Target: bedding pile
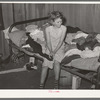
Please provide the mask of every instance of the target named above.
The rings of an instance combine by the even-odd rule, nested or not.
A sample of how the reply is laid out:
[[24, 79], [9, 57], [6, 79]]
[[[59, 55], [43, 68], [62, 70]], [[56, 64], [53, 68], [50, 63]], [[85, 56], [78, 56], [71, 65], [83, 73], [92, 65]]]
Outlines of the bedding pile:
[[82, 69], [87, 70], [92, 70], [94, 71], [95, 69], [95, 72], [100, 64], [98, 60], [100, 53], [100, 34], [98, 33], [88, 33], [87, 35], [87, 33], [80, 30], [79, 31], [71, 33], [70, 32], [68, 33], [67, 34], [65, 41], [66, 45], [65, 46], [65, 55], [61, 63], [62, 65], [71, 66]]

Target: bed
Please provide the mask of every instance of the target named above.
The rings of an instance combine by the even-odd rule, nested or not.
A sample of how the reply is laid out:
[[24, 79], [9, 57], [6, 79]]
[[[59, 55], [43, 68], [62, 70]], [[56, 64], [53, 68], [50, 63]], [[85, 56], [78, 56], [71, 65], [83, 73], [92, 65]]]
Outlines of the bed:
[[[10, 27], [5, 30], [9, 32], [6, 34], [10, 34], [8, 36], [10, 37], [7, 39], [9, 43], [10, 51], [10, 57], [12, 61], [13, 59], [13, 62], [17, 63], [19, 59], [25, 56], [26, 55], [30, 57], [34, 57], [38, 59], [43, 62], [43, 58], [40, 56], [32, 52], [30, 52], [30, 51], [20, 47], [20, 42], [19, 42], [23, 36], [25, 33], [26, 35], [25, 28], [24, 30], [20, 30], [16, 28], [16, 26], [24, 24], [25, 25], [30, 24], [30, 26], [32, 22], [32, 25], [36, 26], [34, 24], [35, 22], [44, 21], [45, 21], [49, 18], [47, 17], [42, 17], [44, 18], [39, 18], [27, 20], [18, 22], [16, 22], [10, 26]], [[41, 26], [42, 30], [44, 27]]]
[[[95, 33], [91, 33], [89, 34], [80, 30], [78, 30], [80, 34], [80, 38], [81, 36], [80, 40], [79, 41], [79, 37], [77, 34], [77, 32], [72, 32], [73, 33], [69, 32], [68, 31], [67, 36], [65, 40], [66, 44], [68, 44], [67, 47], [67, 52], [66, 52], [64, 57], [61, 63], [61, 69], [66, 71], [70, 73], [75, 76], [77, 76], [90, 82], [93, 84], [94, 84], [94, 88], [97, 89], [99, 89], [100, 87], [100, 66], [99, 57], [100, 59], [99, 55], [100, 51], [99, 53], [100, 50], [98, 50], [98, 56], [93, 56], [97, 54], [95, 52], [94, 55], [91, 56], [91, 53], [90, 56], [88, 52], [86, 55], [84, 51], [86, 50], [83, 50], [83, 54], [78, 48], [78, 51], [76, 47], [73, 47], [76, 45], [73, 43], [72, 42], [73, 38], [74, 40], [76, 35], [78, 38], [77, 38], [79, 43], [80, 43], [84, 42], [84, 39], [87, 40], [86, 39], [89, 41], [90, 37], [92, 37], [91, 39], [93, 42], [93, 37], [97, 36], [96, 35]], [[79, 56], [80, 54], [85, 55], [85, 58], [82, 58], [82, 56]], [[72, 44], [69, 45], [69, 42], [71, 42]], [[72, 30], [71, 31], [74, 29], [72, 27]], [[86, 37], [84, 38], [83, 40], [83, 36], [84, 37]], [[83, 35], [81, 34], [82, 32], [83, 34]], [[93, 44], [92, 41], [91, 44]], [[74, 82], [73, 85], [75, 82], [74, 80]], [[75, 31], [75, 29], [73, 30]], [[100, 47], [99, 45], [98, 47]], [[71, 46], [72, 45], [74, 46]], [[83, 45], [82, 46], [83, 48]], [[69, 60], [70, 59], [72, 60]], [[75, 87], [74, 88], [75, 90]]]

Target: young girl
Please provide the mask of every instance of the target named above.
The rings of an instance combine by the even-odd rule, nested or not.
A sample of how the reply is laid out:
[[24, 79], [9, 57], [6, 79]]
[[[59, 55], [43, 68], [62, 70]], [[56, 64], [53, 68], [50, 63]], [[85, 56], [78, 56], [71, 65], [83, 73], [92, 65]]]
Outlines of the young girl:
[[43, 89], [45, 84], [44, 85], [45, 81], [49, 67], [51, 69], [53, 69], [53, 65], [54, 67], [55, 78], [54, 87], [56, 89], [58, 89], [58, 85], [60, 70], [60, 63], [64, 55], [64, 40], [66, 32], [66, 28], [63, 24], [62, 26], [63, 20], [63, 15], [58, 11], [54, 11], [49, 14], [49, 19], [51, 26], [47, 27], [45, 30], [46, 43], [47, 47], [46, 53], [50, 54], [49, 55], [49, 56], [53, 56], [53, 61], [50, 61], [44, 58], [44, 61], [41, 74], [40, 87], [41, 88]]

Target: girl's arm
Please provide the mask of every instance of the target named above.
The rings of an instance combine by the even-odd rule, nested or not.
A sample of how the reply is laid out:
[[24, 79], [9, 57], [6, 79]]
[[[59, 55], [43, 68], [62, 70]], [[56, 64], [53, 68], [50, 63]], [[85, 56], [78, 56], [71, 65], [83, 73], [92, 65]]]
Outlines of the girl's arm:
[[66, 33], [67, 28], [65, 27], [63, 27], [63, 29], [61, 37], [59, 42], [57, 46], [53, 52], [54, 54], [59, 50], [62, 45], [63, 44]]
[[45, 35], [46, 45], [51, 53], [52, 51], [52, 47], [50, 37], [49, 27], [48, 26], [45, 30], [44, 35]]

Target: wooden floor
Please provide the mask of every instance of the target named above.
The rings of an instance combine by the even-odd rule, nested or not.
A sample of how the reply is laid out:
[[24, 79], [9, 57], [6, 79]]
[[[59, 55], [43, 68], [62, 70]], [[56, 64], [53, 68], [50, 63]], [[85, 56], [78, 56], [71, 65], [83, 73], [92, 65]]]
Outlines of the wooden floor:
[[[36, 71], [32, 70], [32, 71], [25, 70], [27, 69], [24, 66], [26, 62], [27, 64], [27, 60], [24, 60], [22, 61], [17, 64], [11, 62], [7, 64], [3, 65], [2, 69], [1, 67], [0, 70], [1, 70], [0, 73], [0, 89], [39, 89], [40, 78], [41, 72], [41, 65], [38, 66], [38, 70]], [[50, 70], [49, 73], [46, 84], [45, 89], [54, 89], [54, 75], [53, 70]], [[81, 87], [78, 89], [90, 89], [91, 84], [86, 81], [82, 80]], [[60, 86], [60, 89], [71, 89], [71, 86]]]

